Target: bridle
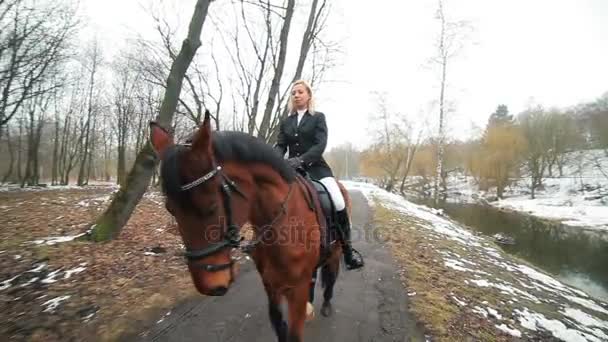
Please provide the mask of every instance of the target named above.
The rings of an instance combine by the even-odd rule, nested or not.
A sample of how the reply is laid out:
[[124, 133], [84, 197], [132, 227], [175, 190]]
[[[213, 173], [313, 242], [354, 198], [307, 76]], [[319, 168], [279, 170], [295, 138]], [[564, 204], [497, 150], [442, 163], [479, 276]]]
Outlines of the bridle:
[[[249, 253], [253, 247], [261, 241], [262, 234], [258, 233], [258, 238], [245, 246], [241, 245], [243, 239], [240, 235], [240, 227], [234, 223], [232, 205], [232, 194], [236, 193], [246, 200], [247, 198], [234, 182], [226, 174], [221, 166], [216, 164], [213, 159], [212, 170], [201, 177], [180, 187], [180, 191], [187, 191], [197, 187], [209, 181], [215, 177], [220, 177], [221, 181], [220, 188], [226, 217], [227, 221], [225, 230], [221, 241], [212, 243], [204, 248], [200, 249], [190, 249], [186, 247], [185, 256], [188, 262], [198, 261], [199, 260], [215, 254], [227, 248], [240, 248]], [[230, 268], [234, 264], [234, 260], [231, 258], [230, 262], [221, 264], [190, 263], [190, 265], [204, 270], [210, 272], [215, 272]], [[287, 213], [287, 204], [292, 192], [292, 185], [290, 182], [288, 194], [281, 206], [281, 210], [269, 225], [263, 226], [266, 228], [270, 227], [276, 223], [280, 217]], [[183, 146], [192, 146], [189, 144], [183, 144]]]

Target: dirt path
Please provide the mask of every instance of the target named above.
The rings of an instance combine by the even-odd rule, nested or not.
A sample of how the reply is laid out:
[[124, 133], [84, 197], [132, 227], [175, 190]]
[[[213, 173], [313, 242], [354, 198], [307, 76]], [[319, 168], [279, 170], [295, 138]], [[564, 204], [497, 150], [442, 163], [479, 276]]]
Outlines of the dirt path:
[[[356, 239], [355, 246], [366, 257], [366, 267], [360, 271], [348, 271], [342, 270], [337, 283], [333, 302], [335, 310], [333, 317], [325, 318], [318, 313], [322, 299], [322, 291], [317, 288], [315, 305], [317, 317], [306, 325], [305, 334], [306, 341], [416, 341], [425, 340], [407, 309], [408, 298], [396, 272], [396, 268], [387, 249], [383, 248], [379, 242], [371, 239]], [[158, 318], [159, 322], [151, 329], [140, 334], [140, 341], [271, 341], [275, 340], [268, 318], [266, 297], [258, 274], [250, 261], [241, 268], [240, 276], [225, 297], [200, 297], [186, 302], [173, 309], [170, 314]], [[364, 196], [358, 192], [351, 192], [353, 204], [353, 224], [356, 229], [370, 231], [371, 212]]]

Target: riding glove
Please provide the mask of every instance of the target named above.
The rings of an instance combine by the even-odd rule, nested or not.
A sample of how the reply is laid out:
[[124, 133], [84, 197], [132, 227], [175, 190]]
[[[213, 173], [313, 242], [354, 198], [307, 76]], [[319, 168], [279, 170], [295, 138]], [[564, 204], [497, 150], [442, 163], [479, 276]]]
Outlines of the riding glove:
[[302, 167], [303, 163], [303, 160], [299, 157], [293, 157], [295, 158], [290, 158], [286, 161], [289, 163], [292, 168], [296, 169]]

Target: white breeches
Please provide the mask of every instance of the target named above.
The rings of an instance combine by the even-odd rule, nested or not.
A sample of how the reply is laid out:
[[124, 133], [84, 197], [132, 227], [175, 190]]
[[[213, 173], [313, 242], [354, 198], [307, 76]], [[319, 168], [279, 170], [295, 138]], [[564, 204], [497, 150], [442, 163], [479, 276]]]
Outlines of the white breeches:
[[326, 177], [319, 180], [327, 189], [337, 211], [341, 211], [341, 210], [345, 209], [345, 201], [337, 182], [334, 177]]

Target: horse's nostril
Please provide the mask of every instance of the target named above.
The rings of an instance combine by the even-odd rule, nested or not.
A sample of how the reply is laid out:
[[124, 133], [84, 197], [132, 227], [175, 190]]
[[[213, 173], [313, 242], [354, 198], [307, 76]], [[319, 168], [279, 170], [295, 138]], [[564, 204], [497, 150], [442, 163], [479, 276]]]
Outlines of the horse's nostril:
[[228, 288], [223, 286], [221, 286], [211, 290], [209, 293], [210, 296], [222, 296], [226, 294], [228, 290]]

